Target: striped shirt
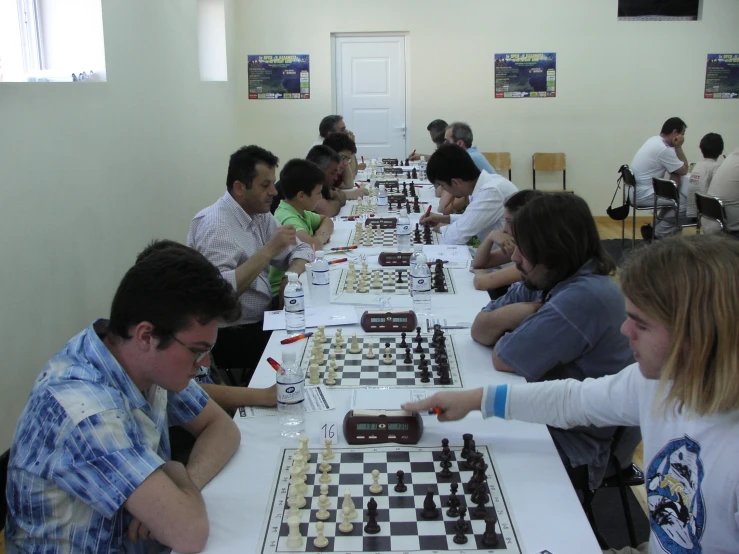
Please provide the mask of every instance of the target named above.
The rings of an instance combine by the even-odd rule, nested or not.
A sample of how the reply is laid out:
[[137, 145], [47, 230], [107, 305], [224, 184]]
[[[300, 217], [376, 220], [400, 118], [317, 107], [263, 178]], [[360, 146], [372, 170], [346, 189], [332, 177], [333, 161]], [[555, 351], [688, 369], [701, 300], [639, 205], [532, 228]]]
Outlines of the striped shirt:
[[8, 552], [65, 553], [159, 552], [166, 549], [153, 541], [130, 542], [125, 535], [132, 516], [121, 507], [135, 489], [170, 457], [168, 426], [184, 424], [199, 415], [208, 401], [208, 395], [193, 381], [180, 393], [169, 392], [155, 385], [142, 393], [102, 342], [99, 334], [104, 334], [108, 322], [100, 319], [74, 337], [47, 364], [33, 386], [30, 397], [17, 425], [9, 460], [7, 491], [8, 515], [6, 532]]
[[[200, 252], [218, 268], [225, 279], [237, 290], [236, 275], [236, 268], [244, 263], [265, 245], [280, 225], [271, 213], [257, 214], [251, 217], [243, 210], [227, 191], [216, 203], [200, 211], [192, 220], [186, 243]], [[241, 318], [231, 325], [255, 323], [263, 320], [264, 312], [270, 308], [272, 300], [272, 293], [269, 280], [269, 267], [273, 266], [284, 271], [294, 259], [313, 260], [312, 246], [299, 240], [297, 246], [289, 246], [265, 266], [246, 291], [240, 296]]]

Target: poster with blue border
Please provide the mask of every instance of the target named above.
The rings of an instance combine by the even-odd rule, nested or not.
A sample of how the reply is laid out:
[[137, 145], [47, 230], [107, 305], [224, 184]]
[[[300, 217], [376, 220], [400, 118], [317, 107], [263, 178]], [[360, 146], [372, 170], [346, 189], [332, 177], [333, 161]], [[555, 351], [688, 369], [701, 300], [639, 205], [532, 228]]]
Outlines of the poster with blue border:
[[309, 55], [248, 55], [248, 79], [249, 99], [310, 99], [310, 84]]
[[707, 59], [704, 98], [715, 99], [735, 99], [739, 97], [739, 54], [708, 54]]
[[556, 97], [556, 53], [504, 53], [495, 55], [495, 98], [549, 98]]

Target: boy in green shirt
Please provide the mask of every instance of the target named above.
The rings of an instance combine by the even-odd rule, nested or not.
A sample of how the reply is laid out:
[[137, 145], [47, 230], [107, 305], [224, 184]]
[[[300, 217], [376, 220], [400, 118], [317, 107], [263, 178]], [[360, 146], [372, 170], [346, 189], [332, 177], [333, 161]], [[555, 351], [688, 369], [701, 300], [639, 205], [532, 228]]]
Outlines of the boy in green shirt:
[[[286, 164], [280, 174], [280, 184], [284, 198], [275, 211], [274, 216], [281, 225], [294, 225], [298, 239], [312, 245], [315, 250], [320, 250], [328, 242], [334, 227], [331, 218], [313, 212], [320, 199], [325, 177], [324, 172], [314, 163], [300, 159], [293, 159]], [[273, 296], [279, 295], [281, 283], [284, 277], [284, 272], [271, 266], [269, 276]]]

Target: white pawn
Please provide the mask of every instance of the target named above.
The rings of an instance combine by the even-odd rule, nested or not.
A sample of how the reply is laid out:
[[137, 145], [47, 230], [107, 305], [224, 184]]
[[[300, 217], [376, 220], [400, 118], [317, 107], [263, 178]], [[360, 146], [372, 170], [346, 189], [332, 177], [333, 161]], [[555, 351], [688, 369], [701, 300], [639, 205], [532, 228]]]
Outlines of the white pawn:
[[317, 548], [321, 549], [327, 547], [329, 543], [328, 539], [324, 535], [324, 525], [323, 521], [316, 522], [317, 537], [313, 541], [313, 545]]
[[319, 468], [322, 472], [325, 468], [327, 472], [331, 472], [332, 468], [332, 467], [328, 462], [326, 458], [326, 457], [328, 453], [325, 449], [321, 454], [322, 456], [322, 461], [320, 465], [319, 464]]
[[337, 370], [337, 364], [335, 359], [333, 360], [331, 360], [329, 366], [329, 373], [333, 373], [335, 374]]
[[307, 470], [307, 467], [310, 462], [310, 452], [308, 446], [309, 438], [305, 435], [300, 435], [298, 438], [300, 445], [298, 451], [303, 455]]
[[327, 484], [321, 484], [320, 487], [320, 495], [324, 495], [328, 496], [329, 488]]
[[351, 342], [350, 353], [355, 354], [361, 353], [361, 349], [358, 342], [356, 334], [353, 334], [352, 337]]
[[327, 470], [322, 470], [322, 475], [319, 479], [319, 483], [329, 484], [333, 481]]
[[331, 352], [329, 355], [329, 359], [335, 366], [336, 360], [336, 354], [335, 352]]
[[392, 354], [390, 353], [390, 349], [386, 347], [383, 360], [382, 360], [385, 365], [391, 365], [393, 362]]
[[344, 494], [344, 498], [342, 504], [342, 510], [347, 510], [347, 515], [349, 520], [353, 520], [358, 516], [355, 506], [351, 497], [350, 488], [345, 488]]
[[316, 385], [320, 384], [319, 371], [319, 366], [315, 363], [311, 363], [309, 367], [310, 367], [310, 375], [309, 384]]
[[334, 454], [332, 450], [332, 439], [326, 437], [325, 442], [325, 450], [326, 454], [325, 459], [327, 460], [331, 460], [335, 458]]
[[338, 327], [336, 330], [335, 338], [336, 342], [340, 345], [343, 345], [342, 327]]
[[349, 520], [348, 513], [349, 515], [349, 511], [345, 506], [342, 510], [342, 523], [338, 527], [339, 531], [343, 533], [351, 533], [353, 529], [353, 524]]
[[319, 496], [319, 508], [316, 514], [316, 519], [321, 521], [325, 521], [330, 518], [330, 514], [326, 508], [328, 504], [328, 498], [324, 495]]
[[369, 359], [373, 359], [375, 358], [375, 354], [373, 350], [372, 344], [369, 344], [368, 347], [365, 357]]
[[300, 517], [299, 509], [304, 506], [305, 506], [306, 502], [305, 498], [300, 495], [296, 488], [291, 487], [287, 503], [290, 508], [288, 513], [288, 517]]
[[300, 517], [289, 517], [287, 521], [289, 531], [287, 539], [287, 547], [293, 549], [301, 548], [303, 545], [303, 538], [301, 534], [299, 529], [300, 523]]
[[382, 485], [379, 484], [379, 471], [375, 469], [372, 473], [373, 484], [369, 486], [369, 491], [373, 494], [378, 494], [382, 493], [383, 489]]
[[332, 386], [336, 384], [336, 373], [333, 368], [329, 367], [328, 373], [328, 377], [326, 380], [326, 385]]

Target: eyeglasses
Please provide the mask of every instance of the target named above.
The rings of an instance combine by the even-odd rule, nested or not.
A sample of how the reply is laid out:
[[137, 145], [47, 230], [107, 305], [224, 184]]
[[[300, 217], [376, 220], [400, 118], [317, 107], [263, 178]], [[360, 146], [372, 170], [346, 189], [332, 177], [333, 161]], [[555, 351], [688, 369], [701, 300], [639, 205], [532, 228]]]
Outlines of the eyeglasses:
[[215, 345], [211, 345], [207, 350], [201, 350], [191, 347], [187, 345], [181, 341], [175, 336], [171, 334], [171, 338], [181, 345], [188, 349], [190, 352], [196, 356], [194, 363], [200, 363], [204, 358], [210, 354]]
[[342, 161], [349, 162], [351, 161], [351, 157], [345, 156], [346, 155], [341, 155], [340, 157]]

